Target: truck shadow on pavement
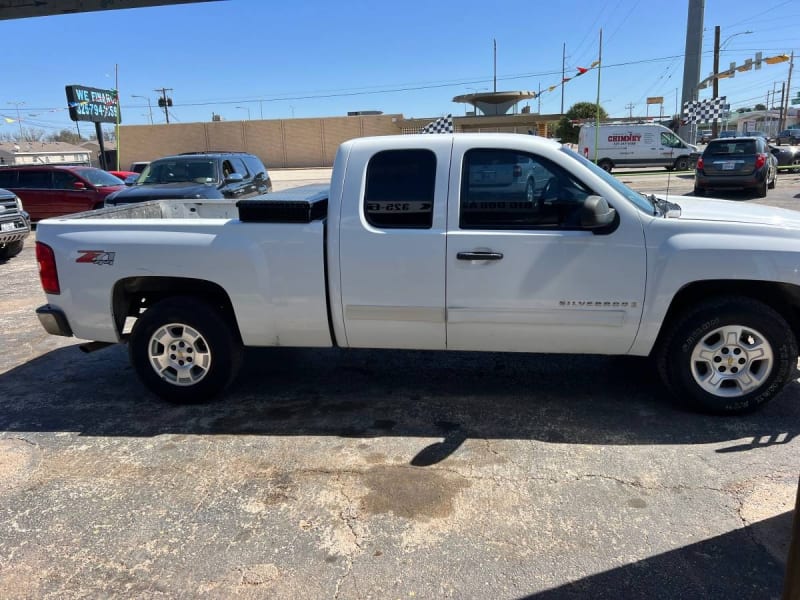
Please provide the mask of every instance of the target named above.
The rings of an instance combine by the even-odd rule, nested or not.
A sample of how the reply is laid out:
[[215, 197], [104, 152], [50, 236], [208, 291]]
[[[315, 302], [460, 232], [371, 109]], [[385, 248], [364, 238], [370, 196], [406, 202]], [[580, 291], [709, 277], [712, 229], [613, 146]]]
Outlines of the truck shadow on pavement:
[[[770, 597], [777, 598], [783, 584], [782, 567], [769, 557], [762, 546], [753, 544], [753, 540], [774, 540], [777, 534], [782, 540], [791, 528], [792, 511], [785, 513], [727, 533], [590, 576], [541, 592], [526, 596], [525, 600], [554, 600], [588, 598], [595, 600], [629, 598], [736, 598], [740, 600], [759, 600]], [[775, 545], [774, 550], [778, 555], [787, 556], [789, 543]]]
[[445, 459], [467, 439], [529, 439], [553, 443], [614, 445], [719, 443], [716, 452], [740, 452], [791, 442], [800, 428], [800, 385], [795, 381], [761, 411], [742, 417], [716, 417], [692, 413], [675, 406], [665, 395], [646, 360], [636, 358], [410, 351], [269, 348], [249, 350], [241, 374], [224, 396], [214, 402], [196, 405], [172, 405], [159, 400], [142, 387], [129, 364], [125, 346], [115, 346], [87, 355], [72, 346], [52, 351], [0, 374], [0, 432], [75, 432], [89, 436], [152, 436], [163, 434], [317, 435], [350, 437], [413, 436], [443, 439], [421, 451], [411, 464], [430, 465]]

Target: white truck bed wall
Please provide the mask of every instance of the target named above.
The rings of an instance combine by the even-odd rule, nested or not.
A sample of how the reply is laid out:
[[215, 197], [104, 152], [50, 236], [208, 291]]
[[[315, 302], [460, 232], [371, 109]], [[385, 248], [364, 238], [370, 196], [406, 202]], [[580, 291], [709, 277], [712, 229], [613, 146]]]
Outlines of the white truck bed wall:
[[[326, 276], [324, 261], [324, 220], [305, 224], [247, 223], [229, 219], [157, 218], [127, 219], [124, 223], [112, 217], [102, 218], [99, 213], [89, 218], [50, 219], [40, 222], [40, 232], [55, 252], [62, 289], [60, 295], [48, 295], [48, 302], [55, 307], [69, 307], [70, 324], [77, 338], [111, 342], [119, 341], [110, 310], [114, 286], [119, 280], [135, 277], [165, 277], [198, 279], [215, 283], [229, 294], [244, 344], [250, 346], [303, 346], [324, 347], [332, 345], [327, 312]], [[110, 261], [94, 263], [77, 262], [87, 251], [108, 253]], [[126, 209], [153, 212], [162, 208], [157, 202]]]
[[186, 200], [154, 200], [145, 202], [114, 206], [98, 210], [65, 216], [64, 218], [75, 219], [199, 219], [227, 219], [238, 218], [238, 210], [233, 200], [220, 200], [195, 202]]

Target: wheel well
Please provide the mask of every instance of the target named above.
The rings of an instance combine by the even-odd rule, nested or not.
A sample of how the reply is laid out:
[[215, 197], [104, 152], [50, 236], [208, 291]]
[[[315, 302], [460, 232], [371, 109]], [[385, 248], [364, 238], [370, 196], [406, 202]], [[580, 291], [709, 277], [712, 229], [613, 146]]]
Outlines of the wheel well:
[[654, 348], [658, 347], [661, 340], [676, 318], [692, 306], [715, 297], [735, 296], [746, 297], [760, 301], [777, 311], [788, 323], [797, 340], [800, 341], [800, 286], [782, 283], [745, 280], [714, 280], [695, 282], [686, 285], [674, 296], [663, 322]]
[[130, 332], [131, 325], [128, 318], [136, 319], [151, 306], [164, 299], [176, 296], [191, 296], [205, 301], [229, 320], [240, 342], [241, 338], [232, 303], [226, 291], [218, 284], [204, 280], [189, 278], [165, 277], [134, 277], [121, 280], [116, 283], [112, 293], [113, 313], [116, 329], [121, 339], [127, 338]]

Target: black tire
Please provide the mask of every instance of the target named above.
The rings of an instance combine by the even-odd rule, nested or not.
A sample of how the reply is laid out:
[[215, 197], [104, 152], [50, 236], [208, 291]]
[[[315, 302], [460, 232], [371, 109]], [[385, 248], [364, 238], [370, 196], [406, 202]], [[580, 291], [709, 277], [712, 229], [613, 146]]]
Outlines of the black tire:
[[613, 164], [610, 160], [606, 159], [602, 159], [604, 160], [601, 160], [596, 164], [605, 171], [610, 173], [611, 172], [613, 168]]
[[[693, 410], [715, 414], [732, 415], [750, 412], [765, 404], [780, 392], [796, 371], [798, 351], [797, 341], [788, 323], [778, 312], [762, 302], [744, 297], [731, 297], [709, 300], [677, 317], [663, 336], [655, 352], [656, 364], [662, 381], [675, 399]], [[719, 378], [719, 386], [713, 380], [715, 375]], [[704, 356], [698, 355], [705, 348]]]
[[684, 171], [689, 170], [690, 162], [689, 157], [683, 156], [676, 159], [674, 163], [674, 169], [678, 171]]
[[[206, 401], [221, 393], [235, 377], [241, 364], [242, 346], [234, 325], [217, 310], [207, 303], [192, 297], [172, 297], [159, 302], [145, 311], [135, 324], [129, 340], [129, 358], [140, 379], [154, 394], [167, 401], [178, 403], [192, 403]], [[200, 355], [205, 361], [193, 360]]]
[[777, 182], [777, 173], [776, 173], [771, 182], [768, 183], [768, 188], [771, 189], [775, 189]]
[[800, 172], [800, 158], [793, 158], [791, 164], [792, 167], [789, 172], [796, 173]]
[[707, 191], [703, 188], [695, 186], [693, 191], [693, 195], [701, 197], [705, 195]]
[[16, 256], [22, 251], [24, 242], [23, 240], [17, 240], [19, 241], [10, 242], [0, 247], [0, 260], [6, 260]]
[[757, 197], [762, 198], [768, 197], [767, 196], [768, 184], [766, 178], [760, 185], [756, 187], [756, 193]]

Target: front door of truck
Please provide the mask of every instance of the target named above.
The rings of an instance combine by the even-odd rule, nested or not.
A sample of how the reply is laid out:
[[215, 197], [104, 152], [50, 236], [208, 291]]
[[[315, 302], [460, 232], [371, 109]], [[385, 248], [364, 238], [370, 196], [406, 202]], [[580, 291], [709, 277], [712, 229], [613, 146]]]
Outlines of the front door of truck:
[[473, 171], [484, 171], [495, 155], [508, 154], [504, 148], [462, 149], [455, 142], [447, 246], [447, 345], [450, 349], [535, 352], [616, 354], [628, 351], [638, 330], [644, 295], [646, 259], [641, 222], [636, 214], [625, 213], [611, 230], [600, 233], [581, 229], [579, 215], [584, 199], [595, 192], [554, 162], [531, 153], [519, 152], [537, 163], [540, 175], [533, 203], [518, 195], [505, 194], [501, 188], [487, 189], [474, 185]]
[[445, 316], [445, 255], [447, 194], [451, 145], [449, 136], [440, 143], [430, 144], [421, 140], [431, 136], [420, 136], [420, 141], [410, 139], [403, 142], [408, 146], [390, 150], [359, 148], [359, 156], [351, 156], [347, 172], [366, 172], [364, 177], [349, 177], [344, 193], [347, 204], [343, 204], [339, 232], [339, 257], [341, 285], [342, 311], [347, 346], [353, 347], [428, 349], [444, 349], [446, 345]]

